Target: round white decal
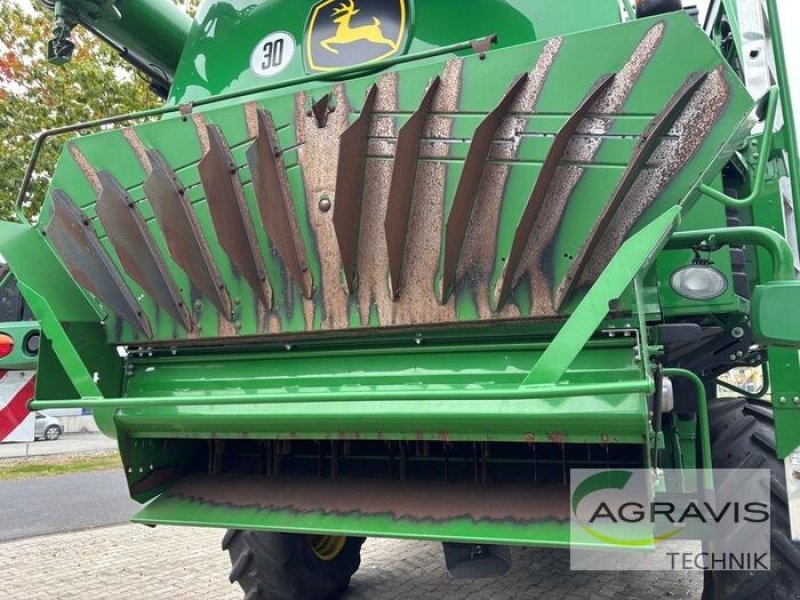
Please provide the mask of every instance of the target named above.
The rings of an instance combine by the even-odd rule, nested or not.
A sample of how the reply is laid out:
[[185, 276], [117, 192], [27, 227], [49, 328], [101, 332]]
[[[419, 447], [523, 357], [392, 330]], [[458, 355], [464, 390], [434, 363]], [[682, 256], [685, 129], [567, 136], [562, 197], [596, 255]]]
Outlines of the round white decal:
[[271, 77], [281, 72], [291, 61], [294, 55], [296, 46], [294, 38], [288, 32], [274, 32], [260, 41], [254, 49], [251, 58], [250, 65], [253, 72], [262, 77]]

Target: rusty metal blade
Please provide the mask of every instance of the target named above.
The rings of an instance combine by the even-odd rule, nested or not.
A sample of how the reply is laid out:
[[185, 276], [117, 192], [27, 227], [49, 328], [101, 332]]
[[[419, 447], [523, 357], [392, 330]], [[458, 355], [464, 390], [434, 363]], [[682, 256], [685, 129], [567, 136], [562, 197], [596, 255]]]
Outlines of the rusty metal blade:
[[311, 111], [315, 119], [318, 128], [325, 128], [327, 124], [331, 106], [330, 107], [331, 95], [329, 92], [312, 104]]
[[497, 310], [501, 309], [513, 287], [516, 280], [523, 255], [544, 205], [558, 167], [576, 130], [592, 106], [614, 81], [615, 74], [605, 74], [597, 81], [585, 98], [558, 132], [546, 157], [516, 231], [505, 267], [497, 296]]
[[144, 184], [144, 188], [173, 259], [187, 274], [199, 291], [209, 299], [226, 319], [230, 319], [232, 314], [230, 300], [216, 265], [213, 260], [196, 216], [183, 186], [158, 150], [148, 150], [147, 154], [152, 166], [152, 172]]
[[51, 192], [53, 214], [45, 230], [46, 236], [58, 252], [61, 259], [73, 278], [94, 295], [123, 320], [129, 323], [148, 338], [152, 338], [152, 330], [148, 319], [137, 302], [132, 293], [101, 244], [89, 219], [77, 207], [68, 195], [61, 190], [56, 189]]
[[219, 127], [215, 125], [206, 125], [209, 147], [197, 166], [219, 243], [236, 267], [265, 306], [270, 309], [272, 303], [272, 292], [239, 176], [229, 148]]
[[143, 217], [137, 208], [135, 203], [110, 172], [102, 171], [97, 175], [102, 188], [95, 208], [97, 216], [105, 229], [106, 235], [113, 246], [125, 272], [145, 290], [161, 308], [188, 331], [192, 329], [191, 320], [179, 290], [172, 278], [155, 241]]
[[370, 123], [378, 89], [374, 84], [369, 91], [358, 118], [341, 134], [339, 153], [333, 220], [347, 286], [351, 293], [355, 290], [356, 280], [356, 260], [358, 248], [362, 203]]
[[488, 157], [497, 131], [514, 101], [529, 79], [529, 75], [525, 73], [518, 78], [508, 90], [495, 109], [491, 111], [476, 129], [466, 158], [446, 225], [442, 290], [442, 303], [446, 303], [455, 283], [456, 273], [470, 218]]
[[640, 139], [627, 166], [612, 195], [580, 248], [570, 269], [556, 291], [554, 301], [555, 309], [560, 310], [564, 303], [579, 283], [589, 259], [613, 220], [619, 208], [664, 136], [675, 123], [701, 84], [706, 80], [708, 73], [698, 72], [692, 74], [676, 93], [672, 97], [664, 108], [650, 123]]
[[299, 286], [304, 297], [312, 298], [312, 280], [295, 212], [295, 207], [282, 158], [276, 130], [270, 112], [261, 109], [257, 113], [258, 129], [257, 137], [247, 152], [247, 159], [251, 174], [256, 198], [264, 227], [278, 252], [289, 274]]
[[393, 297], [398, 298], [401, 287], [402, 264], [404, 256], [413, 197], [422, 136], [435, 98], [442, 80], [438, 76], [433, 79], [416, 111], [399, 131], [384, 226], [387, 243]]

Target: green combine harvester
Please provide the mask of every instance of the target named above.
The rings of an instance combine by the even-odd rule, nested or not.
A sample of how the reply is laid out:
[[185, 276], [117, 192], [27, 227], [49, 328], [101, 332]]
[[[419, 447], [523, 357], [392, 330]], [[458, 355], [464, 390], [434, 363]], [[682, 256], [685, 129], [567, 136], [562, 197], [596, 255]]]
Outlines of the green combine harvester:
[[[707, 571], [705, 598], [797, 598], [800, 579], [800, 406], [800, 291], [797, 236], [800, 165], [776, 0], [716, 0], [703, 29], [676, 0], [581, 0], [203, 0], [193, 22], [168, 0], [60, 0], [54, 3], [54, 37], [48, 45], [51, 62], [67, 62], [74, 48], [69, 32], [82, 25], [119, 50], [166, 100], [160, 108], [47, 131], [39, 136], [18, 200], [18, 223], [0, 223], [0, 246], [42, 331], [35, 399], [31, 409], [91, 407], [103, 432], [117, 438], [132, 498], [145, 504], [136, 522], [227, 528], [223, 543], [247, 599], [328, 599], [349, 585], [365, 536], [442, 540], [450, 572], [464, 577], [502, 572], [511, 545], [570, 547], [569, 477], [573, 467], [676, 469], [758, 467], [772, 470], [771, 572]], [[43, 209], [34, 219], [23, 210], [42, 145], [65, 142]], [[720, 375], [740, 366], [763, 368], [765, 390], [735, 390], [739, 398], [716, 400]]]

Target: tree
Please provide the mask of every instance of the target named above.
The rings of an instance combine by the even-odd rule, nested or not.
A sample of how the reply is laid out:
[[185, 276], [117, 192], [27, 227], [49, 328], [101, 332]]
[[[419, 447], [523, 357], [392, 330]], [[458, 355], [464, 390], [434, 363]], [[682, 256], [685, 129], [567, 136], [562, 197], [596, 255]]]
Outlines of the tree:
[[[72, 36], [77, 45], [72, 61], [63, 66], [55, 66], [46, 62], [46, 45], [51, 36], [51, 17], [41, 9], [31, 13], [11, 2], [4, 0], [0, 4], [0, 219], [14, 219], [14, 205], [37, 135], [46, 129], [150, 108], [159, 104], [159, 100], [140, 77], [108, 47], [79, 27]], [[25, 210], [29, 216], [37, 216], [64, 140], [69, 137], [50, 138], [46, 144], [37, 164]]]

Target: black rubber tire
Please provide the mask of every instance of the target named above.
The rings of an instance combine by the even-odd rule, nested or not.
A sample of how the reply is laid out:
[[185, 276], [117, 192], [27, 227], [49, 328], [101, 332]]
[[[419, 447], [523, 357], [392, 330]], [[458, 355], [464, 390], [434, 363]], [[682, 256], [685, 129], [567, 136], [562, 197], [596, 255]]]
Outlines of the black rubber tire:
[[681, 0], [639, 0], [636, 5], [636, 14], [637, 18], [644, 18], [681, 10], [683, 9]]
[[232, 565], [230, 576], [231, 583], [239, 583], [245, 593], [244, 600], [325, 600], [336, 596], [347, 588], [353, 575], [360, 567], [360, 551], [365, 538], [348, 537], [340, 553], [332, 560], [324, 561], [315, 554], [310, 543], [311, 536], [306, 535], [236, 530], [229, 530], [223, 538], [222, 548], [229, 552]]
[[60, 428], [56, 425], [50, 425], [44, 432], [43, 436], [46, 441], [53, 441], [57, 440], [60, 436], [62, 432]]
[[771, 472], [771, 570], [754, 572], [740, 571], [724, 571], [706, 572], [703, 600], [797, 600], [800, 596], [800, 545], [791, 541], [789, 518], [783, 461], [777, 459], [776, 452], [773, 411], [768, 403], [737, 398], [714, 400], [709, 404], [713, 468], [768, 468]]

